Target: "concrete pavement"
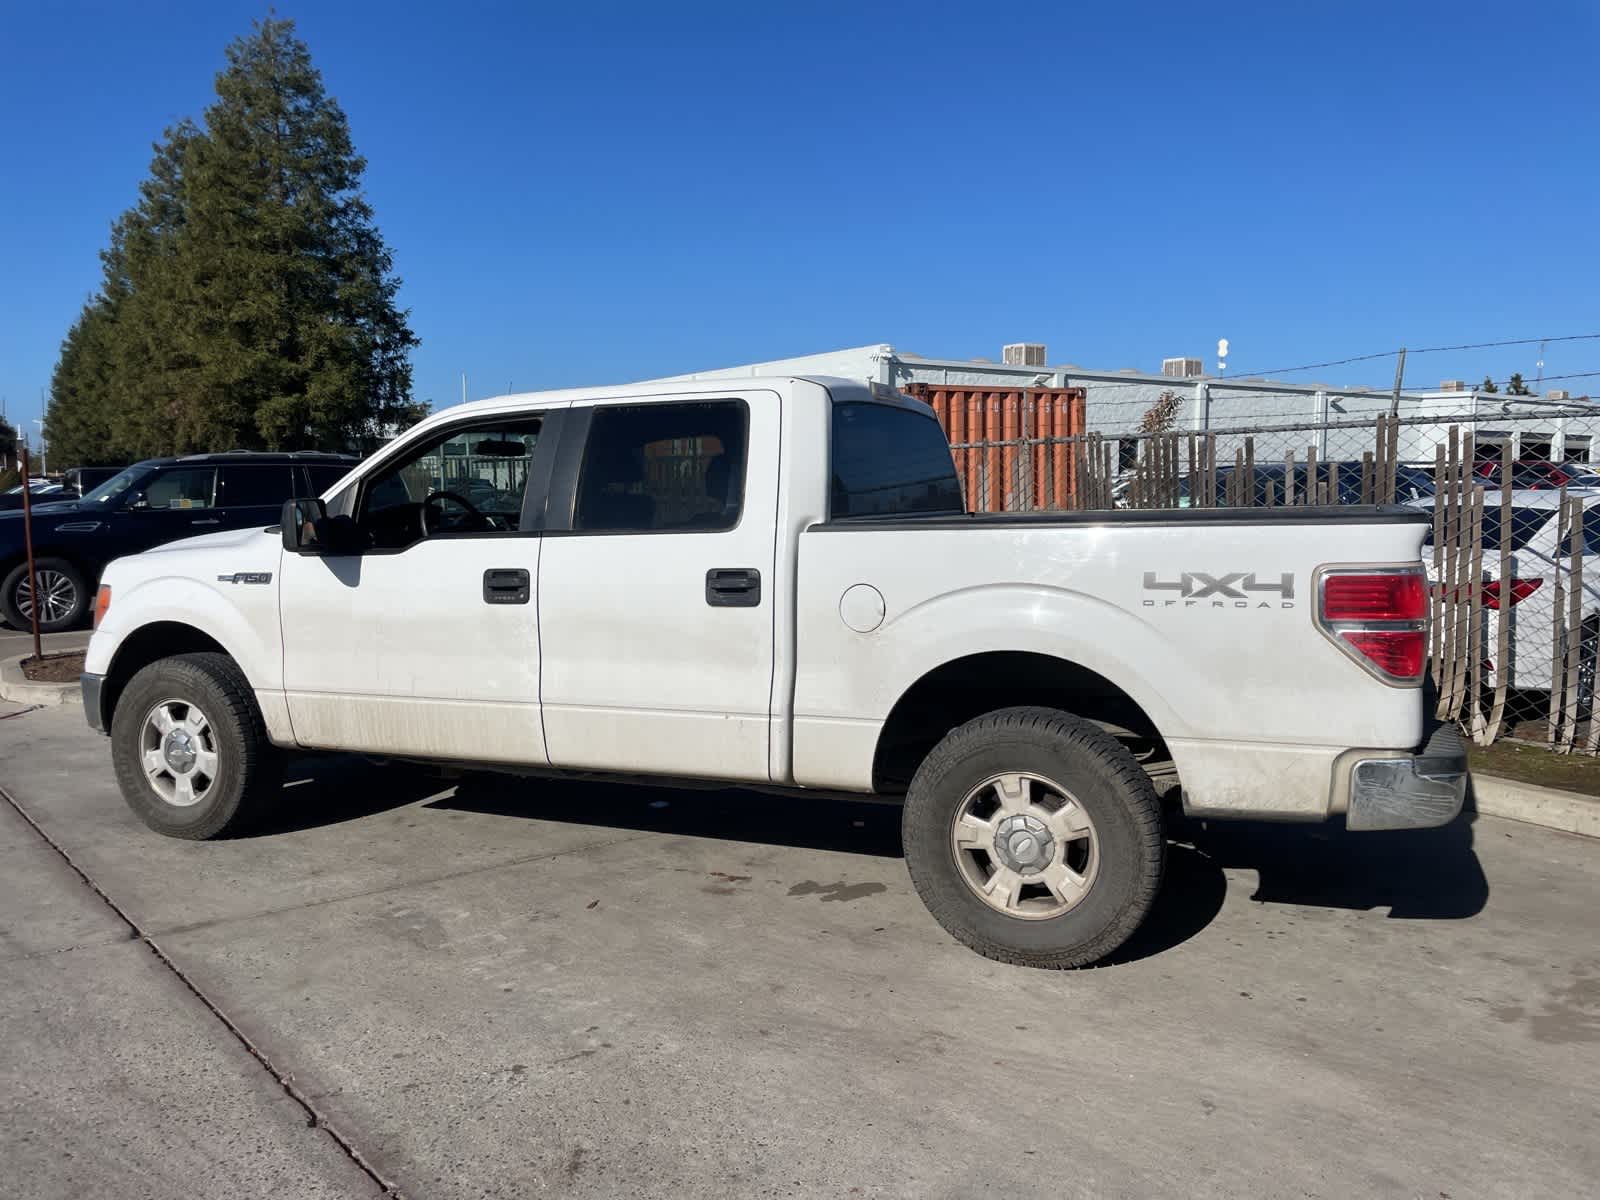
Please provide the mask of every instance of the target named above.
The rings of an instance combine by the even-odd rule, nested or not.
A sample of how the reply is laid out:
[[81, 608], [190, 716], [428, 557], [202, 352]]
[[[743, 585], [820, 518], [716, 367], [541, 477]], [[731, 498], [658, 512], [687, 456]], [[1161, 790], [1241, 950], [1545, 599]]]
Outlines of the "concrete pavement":
[[[277, 829], [228, 843], [184, 844], [146, 832], [119, 801], [101, 740], [71, 707], [0, 718], [0, 785], [353, 1146], [407, 1196], [850, 1195], [1520, 1196], [1585, 1194], [1600, 1169], [1593, 1114], [1600, 1109], [1600, 845], [1486, 816], [1436, 833], [1352, 836], [1315, 828], [1185, 827], [1152, 924], [1113, 966], [1066, 975], [1000, 967], [952, 943], [917, 903], [899, 858], [896, 810], [882, 806], [486, 777], [442, 785], [418, 771], [339, 760], [296, 762]], [[0, 1169], [23, 1196], [358, 1193], [368, 1182], [326, 1134], [272, 1103], [284, 1089], [127, 929], [37, 835], [12, 817], [0, 872], [0, 948], [29, 984], [5, 989], [0, 1029]]]
[[[32, 636], [30, 631], [19, 631], [0, 620], [0, 659], [32, 653]], [[45, 654], [85, 648], [89, 642], [92, 631], [86, 629], [41, 635]]]

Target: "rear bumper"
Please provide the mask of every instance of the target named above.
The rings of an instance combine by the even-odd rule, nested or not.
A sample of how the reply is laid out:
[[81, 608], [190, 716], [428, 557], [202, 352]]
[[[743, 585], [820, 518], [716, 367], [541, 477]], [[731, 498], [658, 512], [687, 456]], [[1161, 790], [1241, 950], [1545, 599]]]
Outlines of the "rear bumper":
[[107, 732], [104, 717], [101, 707], [101, 697], [105, 675], [86, 672], [80, 676], [80, 682], [84, 712], [87, 723], [93, 729], [103, 733]]
[[1466, 744], [1454, 725], [1439, 725], [1419, 752], [1405, 757], [1360, 758], [1351, 766], [1346, 825], [1352, 831], [1430, 828], [1448, 824], [1462, 811], [1468, 780]]

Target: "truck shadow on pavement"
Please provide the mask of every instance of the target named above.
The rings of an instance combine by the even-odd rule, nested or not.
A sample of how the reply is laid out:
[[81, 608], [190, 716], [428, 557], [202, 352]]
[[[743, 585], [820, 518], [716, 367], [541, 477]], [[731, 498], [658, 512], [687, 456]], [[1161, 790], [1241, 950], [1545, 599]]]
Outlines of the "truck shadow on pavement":
[[[266, 836], [361, 818], [419, 802], [422, 810], [470, 812], [511, 819], [546, 821], [886, 858], [901, 858], [900, 809], [896, 804], [822, 797], [802, 798], [737, 788], [692, 788], [472, 773], [448, 782], [421, 768], [379, 765], [344, 757], [294, 762], [279, 817], [252, 836]], [[1386, 909], [1391, 919], [1464, 920], [1483, 910], [1490, 888], [1473, 847], [1473, 813], [1449, 825], [1435, 830], [1351, 834], [1339, 826], [1200, 821], [1171, 817], [1166, 876], [1155, 906], [1137, 934], [1104, 965], [1128, 963], [1165, 952], [1204, 931], [1227, 900], [1229, 871], [1255, 871], [1254, 903], [1359, 910]]]

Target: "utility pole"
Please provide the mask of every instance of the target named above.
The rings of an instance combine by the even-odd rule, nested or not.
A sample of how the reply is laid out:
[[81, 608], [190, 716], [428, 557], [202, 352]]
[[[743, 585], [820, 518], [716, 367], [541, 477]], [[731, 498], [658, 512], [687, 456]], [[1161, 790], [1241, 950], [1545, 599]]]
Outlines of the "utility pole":
[[1403, 347], [1399, 349], [1393, 389], [1390, 416], [1398, 416], [1407, 349]]
[[23, 522], [30, 607], [30, 616], [35, 662], [43, 658], [40, 631], [40, 597], [34, 559], [31, 518], [31, 496], [28, 448], [25, 440], [20, 450], [22, 482]]

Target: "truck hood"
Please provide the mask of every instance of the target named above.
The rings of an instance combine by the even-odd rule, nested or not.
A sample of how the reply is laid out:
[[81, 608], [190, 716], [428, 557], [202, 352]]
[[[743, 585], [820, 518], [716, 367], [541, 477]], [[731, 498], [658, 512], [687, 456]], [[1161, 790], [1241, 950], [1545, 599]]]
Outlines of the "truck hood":
[[257, 525], [241, 529], [215, 532], [165, 544], [140, 553], [117, 559], [106, 568], [101, 579], [115, 587], [130, 587], [154, 579], [190, 579], [213, 586], [220, 579], [230, 580], [241, 573], [276, 573], [281, 553], [281, 536], [277, 530], [266, 531]]
[[241, 529], [228, 530], [194, 536], [163, 544], [145, 551], [144, 556], [199, 552], [210, 552], [223, 553], [239, 547], [251, 546], [260, 543], [276, 548], [281, 546], [281, 537], [275, 527], [268, 533], [259, 526], [252, 526]]

